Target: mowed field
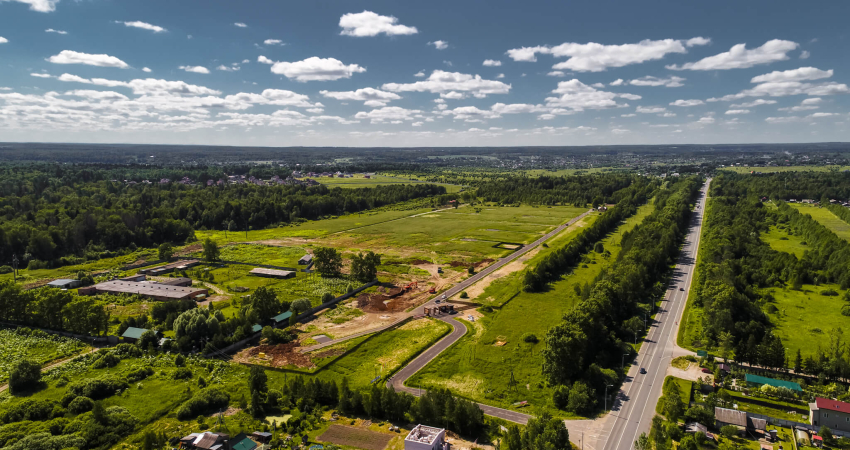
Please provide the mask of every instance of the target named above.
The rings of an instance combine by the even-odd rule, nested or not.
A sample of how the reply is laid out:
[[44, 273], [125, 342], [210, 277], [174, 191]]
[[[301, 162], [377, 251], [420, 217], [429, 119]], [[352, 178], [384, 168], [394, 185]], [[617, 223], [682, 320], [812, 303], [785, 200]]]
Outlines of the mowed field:
[[374, 175], [367, 179], [362, 175], [358, 174], [350, 178], [331, 178], [323, 177], [314, 179], [318, 182], [331, 188], [335, 187], [346, 188], [357, 188], [372, 187], [388, 185], [401, 185], [436, 184], [445, 187], [447, 193], [452, 193], [459, 192], [462, 187], [458, 185], [442, 183], [431, 183], [412, 178], [407, 178], [382, 175]]
[[[591, 250], [586, 256], [585, 262], [558, 281], [554, 282], [545, 293], [522, 293], [520, 281], [521, 271], [493, 283], [475, 301], [480, 304], [496, 306], [495, 310], [468, 324], [470, 332], [407, 382], [409, 386], [447, 387], [457, 394], [482, 402], [510, 408], [512, 403], [527, 400], [535, 407], [552, 408], [551, 389], [546, 386], [540, 371], [542, 360], [540, 353], [544, 347], [543, 340], [549, 328], [559, 323], [563, 314], [572, 308], [580, 298], [573, 286], [589, 283], [606, 267], [615, 262], [620, 250], [619, 243], [623, 232], [631, 230], [651, 212], [653, 207], [649, 204], [641, 207], [637, 213], [600, 242], [612, 254], [608, 258]], [[558, 247], [565, 244], [578, 233], [571, 228], [564, 231], [566, 238], [555, 237]], [[526, 332], [535, 335], [540, 342], [529, 343], [522, 341]], [[546, 254], [542, 251], [528, 262], [532, 265]], [[517, 382], [516, 386], [510, 387], [511, 372]], [[500, 300], [491, 302], [490, 298]]]
[[811, 215], [816, 221], [828, 228], [841, 238], [850, 241], [850, 224], [848, 224], [827, 209], [809, 205], [799, 204], [789, 204], [802, 213]]

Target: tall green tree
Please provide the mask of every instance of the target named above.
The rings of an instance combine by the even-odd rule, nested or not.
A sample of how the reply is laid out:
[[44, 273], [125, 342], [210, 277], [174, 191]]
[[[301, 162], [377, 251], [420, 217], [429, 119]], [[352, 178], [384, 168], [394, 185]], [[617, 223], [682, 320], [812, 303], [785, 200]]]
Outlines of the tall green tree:
[[314, 256], [313, 260], [315, 269], [322, 277], [334, 277], [339, 275], [342, 265], [342, 255], [338, 250], [328, 247], [317, 247], [314, 251]]
[[209, 238], [204, 240], [203, 245], [202, 256], [205, 261], [212, 262], [220, 260], [220, 251], [216, 242]]

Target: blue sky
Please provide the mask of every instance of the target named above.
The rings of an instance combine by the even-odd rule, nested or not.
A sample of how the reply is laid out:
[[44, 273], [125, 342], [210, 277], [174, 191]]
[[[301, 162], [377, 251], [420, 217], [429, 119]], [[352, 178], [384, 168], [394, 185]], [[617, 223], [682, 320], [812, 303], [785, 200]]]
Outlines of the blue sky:
[[674, 1], [537, 2], [533, 1], [393, 2], [312, 1], [0, 0], [0, 141], [103, 142], [285, 146], [475, 146], [850, 141], [849, 64], [846, 20], [850, 13], [849, 2], [748, 1], [699, 3]]

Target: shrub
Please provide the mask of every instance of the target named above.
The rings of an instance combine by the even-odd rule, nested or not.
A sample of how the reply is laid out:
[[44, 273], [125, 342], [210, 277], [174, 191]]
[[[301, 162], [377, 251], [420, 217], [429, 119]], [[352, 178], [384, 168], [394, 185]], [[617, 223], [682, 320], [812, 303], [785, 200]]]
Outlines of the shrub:
[[820, 294], [826, 296], [838, 296], [839, 294], [838, 292], [832, 289], [827, 289], [820, 291]]
[[201, 390], [199, 393], [187, 401], [177, 409], [176, 413], [179, 420], [189, 420], [206, 412], [210, 412], [218, 409], [227, 407], [230, 399], [229, 394], [218, 388], [213, 387]]
[[58, 405], [54, 400], [44, 400], [26, 399], [7, 408], [0, 416], [0, 420], [5, 423], [9, 423], [18, 422], [26, 420], [35, 421], [40, 421], [47, 420], [53, 417], [53, 413]]
[[115, 367], [119, 363], [121, 359], [112, 351], [108, 351], [103, 354], [92, 362], [91, 367], [95, 369], [100, 369], [108, 367]]
[[137, 382], [143, 380], [148, 377], [154, 374], [154, 370], [149, 367], [144, 367], [132, 371], [128, 373], [127, 378], [128, 382]]
[[26, 390], [35, 388], [41, 382], [41, 366], [35, 362], [25, 359], [14, 362], [10, 371], [9, 380], [9, 389], [12, 395]]
[[176, 380], [183, 380], [188, 379], [192, 377], [192, 372], [189, 368], [185, 367], [178, 367], [172, 375], [172, 378]]
[[84, 413], [92, 410], [94, 406], [94, 402], [90, 398], [83, 396], [77, 396], [68, 406], [68, 411], [75, 415]]
[[459, 298], [463, 299], [467, 299], [468, 297], [468, 295], [466, 291], [462, 291], [460, 294]]
[[100, 378], [78, 380], [68, 385], [68, 392], [75, 396], [84, 396], [96, 400], [102, 399], [113, 395], [120, 390], [124, 390], [129, 387], [127, 382], [112, 376], [104, 376]]
[[12, 267], [11, 267], [7, 265], [3, 265], [1, 266], [0, 267], [0, 274], [7, 274], [12, 272], [13, 271]]
[[286, 343], [290, 342], [295, 339], [295, 336], [288, 332], [284, 330], [280, 329], [275, 329], [269, 326], [265, 326], [262, 331], [262, 336], [271, 344], [277, 344]]
[[539, 340], [536, 335], [535, 335], [531, 333], [524, 333], [521, 338], [524, 342], [529, 343], [535, 344], [539, 342]]
[[123, 343], [116, 346], [113, 351], [116, 355], [122, 359], [132, 358], [137, 357], [141, 357], [142, 353], [138, 347], [132, 344], [127, 343]]

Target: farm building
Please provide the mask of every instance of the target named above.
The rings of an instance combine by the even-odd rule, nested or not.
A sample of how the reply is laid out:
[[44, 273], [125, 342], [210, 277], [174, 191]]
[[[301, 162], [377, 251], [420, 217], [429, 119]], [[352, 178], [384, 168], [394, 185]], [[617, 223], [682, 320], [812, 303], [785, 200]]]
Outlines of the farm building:
[[122, 335], [121, 337], [124, 339], [124, 342], [131, 343], [135, 343], [141, 338], [142, 334], [148, 331], [148, 329], [132, 327], [128, 327]]
[[274, 321], [276, 325], [282, 323], [287, 323], [288, 325], [289, 319], [293, 314], [291, 311], [287, 311], [276, 316], [270, 319]]
[[783, 387], [798, 392], [802, 392], [802, 388], [798, 383], [787, 381], [774, 379], [750, 374], [745, 374], [745, 380], [747, 385], [753, 387], [760, 387], [763, 385], [769, 385], [778, 388]]
[[137, 282], [146, 281], [146, 275], [142, 273], [137, 274], [121, 278], [119, 278], [119, 280], [124, 281]]
[[208, 289], [176, 286], [172, 286], [155, 282], [132, 282], [116, 280], [112, 280], [94, 285], [79, 291], [80, 295], [93, 295], [102, 293], [117, 294], [136, 294], [146, 296], [158, 301], [181, 300], [195, 299], [199, 296], [208, 294]]
[[441, 450], [447, 448], [448, 445], [445, 441], [445, 429], [440, 429], [419, 424], [414, 427], [406, 437], [404, 441], [404, 446], [405, 450]]
[[232, 450], [253, 450], [258, 448], [258, 444], [251, 439], [245, 434], [240, 434], [235, 437], [229, 442], [229, 448]]
[[248, 272], [252, 275], [270, 278], [286, 279], [295, 277], [296, 273], [293, 271], [279, 270], [275, 269], [261, 268], [255, 268]]
[[140, 274], [163, 275], [171, 272], [177, 269], [184, 270], [196, 266], [201, 263], [199, 260], [182, 260], [160, 266], [156, 266], [151, 268], [138, 269]]
[[72, 289], [77, 287], [81, 284], [79, 280], [69, 279], [58, 279], [48, 283], [49, 288], [50, 287], [62, 289]]
[[850, 432], [850, 403], [848, 403], [817, 397], [814, 402], [809, 404], [810, 411], [809, 418], [811, 425], [820, 427], [826, 426], [834, 430], [846, 432]]
[[184, 277], [178, 277], [176, 278], [170, 279], [163, 281], [158, 282], [159, 284], [171, 286], [186, 287], [192, 287], [192, 279]]
[[192, 433], [180, 439], [181, 448], [186, 449], [201, 449], [205, 450], [212, 449], [223, 449], [228, 441], [230, 436], [226, 434], [220, 434], [209, 432], [204, 432], [202, 433]]
[[308, 265], [312, 263], [313, 257], [313, 255], [308, 253], [303, 256], [298, 260], [298, 264], [301, 265]]
[[741, 430], [757, 430], [766, 431], [766, 420], [752, 417], [744, 411], [715, 407], [716, 428], [720, 428], [727, 425], [732, 425], [736, 426]]

